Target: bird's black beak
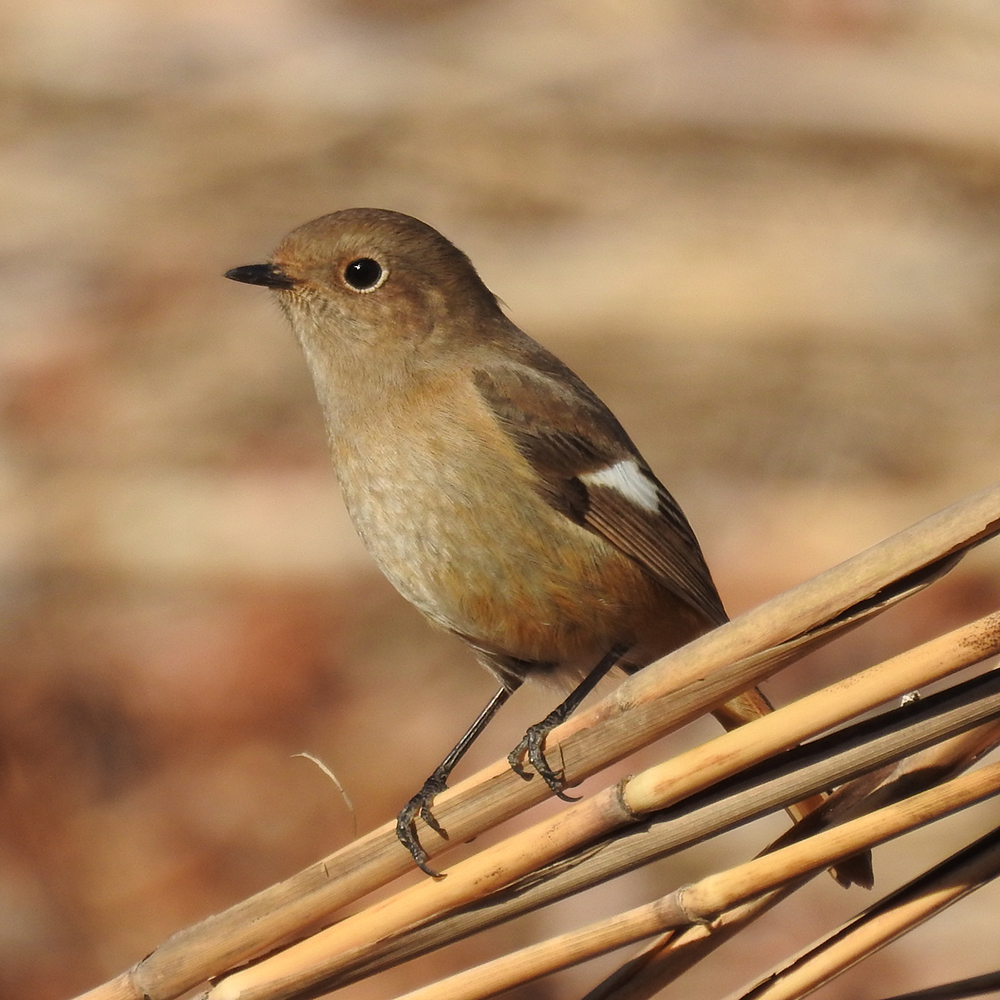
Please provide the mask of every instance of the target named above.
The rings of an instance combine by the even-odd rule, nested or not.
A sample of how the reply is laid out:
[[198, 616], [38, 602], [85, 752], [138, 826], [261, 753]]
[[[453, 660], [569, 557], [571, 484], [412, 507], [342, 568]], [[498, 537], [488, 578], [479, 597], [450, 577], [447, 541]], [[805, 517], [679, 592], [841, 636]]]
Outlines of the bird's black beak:
[[225, 277], [240, 282], [280, 289], [290, 289], [297, 284], [296, 280], [287, 275], [281, 268], [271, 262], [261, 264], [254, 264], [237, 267], [225, 272]]

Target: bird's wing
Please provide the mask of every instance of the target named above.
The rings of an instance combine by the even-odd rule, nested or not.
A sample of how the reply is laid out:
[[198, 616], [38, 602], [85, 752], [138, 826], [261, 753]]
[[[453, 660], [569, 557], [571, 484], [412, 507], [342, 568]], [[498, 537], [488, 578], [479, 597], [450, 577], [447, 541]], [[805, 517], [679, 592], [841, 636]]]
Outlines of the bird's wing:
[[675, 500], [657, 479], [615, 417], [583, 381], [549, 354], [546, 369], [541, 371], [534, 356], [531, 365], [514, 363], [475, 370], [475, 386], [501, 426], [539, 476], [539, 492], [558, 512], [603, 537], [708, 620], [721, 623], [727, 618], [693, 531]]

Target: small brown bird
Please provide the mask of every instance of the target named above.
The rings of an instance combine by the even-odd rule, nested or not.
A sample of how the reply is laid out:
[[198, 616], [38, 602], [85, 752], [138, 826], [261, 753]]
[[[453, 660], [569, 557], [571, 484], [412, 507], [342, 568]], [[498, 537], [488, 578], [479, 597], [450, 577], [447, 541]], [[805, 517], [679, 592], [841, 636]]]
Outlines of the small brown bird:
[[[502, 686], [472, 727], [398, 816], [397, 833], [422, 869], [433, 875], [413, 826], [417, 813], [438, 830], [429, 807], [457, 762], [499, 708], [526, 677], [560, 673], [579, 684], [570, 696], [511, 752], [511, 765], [527, 778], [522, 757], [561, 795], [562, 779], [546, 762], [541, 743], [612, 667], [635, 671], [728, 620], [694, 534], [678, 504], [655, 476], [613, 414], [578, 376], [508, 319], [465, 255], [430, 226], [405, 215], [377, 209], [351, 209], [321, 217], [296, 229], [282, 241], [269, 262], [234, 268], [225, 277], [273, 289], [304, 350], [326, 421], [334, 464], [351, 518], [375, 561], [399, 592], [439, 626], [464, 639]], [[729, 728], [769, 710], [766, 700], [754, 690], [717, 712]]]

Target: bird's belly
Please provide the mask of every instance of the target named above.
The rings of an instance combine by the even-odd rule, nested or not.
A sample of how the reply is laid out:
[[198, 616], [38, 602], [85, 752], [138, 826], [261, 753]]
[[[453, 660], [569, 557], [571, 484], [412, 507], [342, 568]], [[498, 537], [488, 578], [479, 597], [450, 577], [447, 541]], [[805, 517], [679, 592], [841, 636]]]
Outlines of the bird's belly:
[[[515, 511], [494, 494], [476, 496], [473, 490], [447, 490], [447, 477], [438, 476], [432, 492], [397, 469], [389, 482], [368, 475], [364, 491], [356, 494], [345, 484], [345, 495], [354, 524], [379, 567], [400, 593], [433, 621], [489, 653], [539, 663], [563, 664], [571, 661], [597, 659], [614, 643], [632, 641], [633, 622], [648, 620], [656, 589], [638, 567], [603, 539], [552, 510], [540, 496], [526, 503], [523, 493]], [[628, 595], [626, 602], [612, 595]]]

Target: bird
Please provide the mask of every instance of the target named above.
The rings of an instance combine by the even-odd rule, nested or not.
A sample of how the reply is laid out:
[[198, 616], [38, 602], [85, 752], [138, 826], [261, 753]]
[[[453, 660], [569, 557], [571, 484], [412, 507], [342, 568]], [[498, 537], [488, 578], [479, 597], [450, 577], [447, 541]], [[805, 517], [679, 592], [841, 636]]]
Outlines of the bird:
[[[333, 464], [352, 523], [382, 573], [432, 624], [462, 639], [501, 685], [484, 710], [397, 817], [396, 833], [422, 871], [436, 877], [414, 827], [417, 815], [445, 837], [431, 809], [454, 767], [507, 699], [527, 679], [548, 679], [572, 688], [570, 695], [511, 750], [510, 764], [525, 779], [537, 774], [565, 799], [562, 775], [544, 758], [544, 739], [614, 667], [628, 675], [729, 620], [694, 532], [677, 502], [663, 486], [613, 413], [577, 374], [513, 323], [465, 254], [427, 223], [384, 208], [352, 208], [322, 216], [289, 232], [266, 262], [232, 268], [225, 277], [271, 289], [302, 347], [324, 417]], [[728, 729], [771, 710], [756, 688], [715, 711]]]

